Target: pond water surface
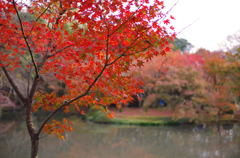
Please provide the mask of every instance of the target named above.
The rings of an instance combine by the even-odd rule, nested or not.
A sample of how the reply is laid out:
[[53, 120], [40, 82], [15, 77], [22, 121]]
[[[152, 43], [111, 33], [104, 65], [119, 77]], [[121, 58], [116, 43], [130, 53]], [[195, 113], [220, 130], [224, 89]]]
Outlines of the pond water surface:
[[[66, 141], [61, 140], [53, 135], [47, 136], [40, 139], [39, 158], [112, 158], [240, 158], [240, 125], [236, 124], [232, 125], [215, 125], [204, 127], [206, 126], [167, 126], [149, 127], [116, 125], [96, 124], [89, 122], [85, 122], [75, 116], [75, 117], [68, 118], [73, 121], [73, 127], [74, 131], [65, 133]], [[20, 119], [12, 119], [10, 120], [0, 120], [0, 158], [26, 158], [30, 157], [30, 141], [25, 124], [24, 120]], [[42, 120], [35, 117], [36, 125], [39, 125]]]

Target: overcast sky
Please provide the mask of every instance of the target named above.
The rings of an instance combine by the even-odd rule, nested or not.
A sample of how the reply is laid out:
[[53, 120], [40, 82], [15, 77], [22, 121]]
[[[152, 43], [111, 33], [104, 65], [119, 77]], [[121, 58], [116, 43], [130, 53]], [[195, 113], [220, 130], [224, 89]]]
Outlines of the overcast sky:
[[[240, 30], [240, 0], [179, 0], [179, 2], [170, 13], [177, 19], [174, 21], [172, 21], [173, 26], [175, 27], [177, 32], [191, 23], [197, 19], [199, 19], [176, 37], [183, 38], [187, 39], [190, 43], [196, 47], [195, 49], [200, 48], [205, 48], [209, 50], [215, 50], [219, 49], [219, 45], [226, 39], [228, 35], [234, 34], [236, 31]], [[166, 9], [171, 7], [178, 0], [164, 0]]]

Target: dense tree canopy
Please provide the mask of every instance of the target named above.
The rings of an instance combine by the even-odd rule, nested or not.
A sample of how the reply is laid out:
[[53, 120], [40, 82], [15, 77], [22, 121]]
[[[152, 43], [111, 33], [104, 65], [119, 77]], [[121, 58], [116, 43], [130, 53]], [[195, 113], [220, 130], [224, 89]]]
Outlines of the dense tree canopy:
[[[0, 65], [7, 79], [17, 94], [26, 109], [26, 122], [32, 143], [32, 157], [37, 157], [38, 143], [39, 136], [42, 131], [49, 134], [53, 133], [64, 140], [63, 133], [66, 130], [72, 131], [71, 122], [64, 118], [62, 123], [53, 119], [52, 123], [48, 123], [52, 116], [63, 108], [65, 112], [69, 112], [69, 105], [74, 105], [84, 115], [84, 111], [80, 110], [80, 106], [94, 106], [98, 109], [100, 104], [106, 107], [101, 111], [108, 112], [107, 105], [111, 103], [116, 103], [119, 107], [120, 101], [126, 102], [132, 99], [132, 95], [142, 92], [140, 87], [141, 83], [132, 77], [128, 72], [130, 67], [141, 67], [145, 61], [150, 61], [154, 56], [161, 55], [165, 55], [170, 49], [168, 46], [169, 41], [175, 38], [174, 28], [170, 25], [170, 21], [174, 19], [169, 13], [169, 11], [163, 11], [164, 5], [162, 1], [155, 0], [153, 4], [147, 0], [86, 0], [53, 0], [49, 1], [35, 0], [30, 3], [24, 3], [24, 1], [6, 0], [0, 2], [0, 41], [1, 45], [0, 58], [1, 58]], [[40, 79], [50, 76], [66, 84], [68, 92], [66, 95], [57, 96], [55, 92], [48, 93], [39, 89]], [[21, 91], [10, 73], [18, 69], [21, 69], [28, 72], [25, 91]], [[32, 113], [37, 111], [41, 108], [52, 113], [44, 121], [38, 129], [34, 125], [32, 119]], [[107, 115], [110, 118], [114, 117], [112, 112]], [[100, 93], [102, 97], [98, 97]]]

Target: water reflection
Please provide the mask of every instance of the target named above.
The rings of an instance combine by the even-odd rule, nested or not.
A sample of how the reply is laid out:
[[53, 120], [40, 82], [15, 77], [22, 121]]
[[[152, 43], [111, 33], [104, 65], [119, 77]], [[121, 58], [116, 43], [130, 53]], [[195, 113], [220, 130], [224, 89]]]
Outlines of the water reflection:
[[[173, 158], [191, 158], [195, 157], [204, 158], [240, 158], [240, 126], [236, 124], [232, 125], [216, 125], [210, 126], [202, 125], [194, 127], [192, 126], [182, 126], [168, 127], [164, 126], [158, 127], [148, 127], [126, 126], [108, 125], [94, 124], [90, 122], [86, 123], [76, 118], [72, 118], [74, 125], [74, 131], [71, 133], [65, 133], [66, 141], [59, 140], [56, 136], [46, 136], [40, 140], [40, 150], [39, 157], [64, 158], [68, 157], [77, 158], [131, 158]], [[7, 158], [23, 158], [30, 157], [30, 142], [25, 125], [23, 121], [2, 121], [0, 124], [1, 129], [0, 136], [0, 157]], [[7, 130], [3, 131], [1, 127], [9, 127]]]

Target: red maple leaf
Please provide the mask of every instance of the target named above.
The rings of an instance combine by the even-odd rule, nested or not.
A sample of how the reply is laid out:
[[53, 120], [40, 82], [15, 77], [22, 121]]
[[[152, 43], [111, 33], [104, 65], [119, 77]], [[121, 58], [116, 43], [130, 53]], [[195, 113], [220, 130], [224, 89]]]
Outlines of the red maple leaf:
[[81, 113], [82, 115], [86, 115], [84, 111], [82, 109]]
[[164, 50], [166, 51], [164, 52], [170, 52], [172, 50], [168, 47], [167, 46]]
[[138, 67], [142, 67], [144, 62], [140, 60], [137, 60], [137, 65]]
[[171, 19], [175, 20], [175, 19], [171, 14], [170, 17]]
[[170, 26], [170, 29], [172, 30], [176, 29], [172, 26]]
[[167, 19], [163, 21], [165, 25], [166, 23], [166, 25], [170, 24], [170, 23], [169, 19]]

